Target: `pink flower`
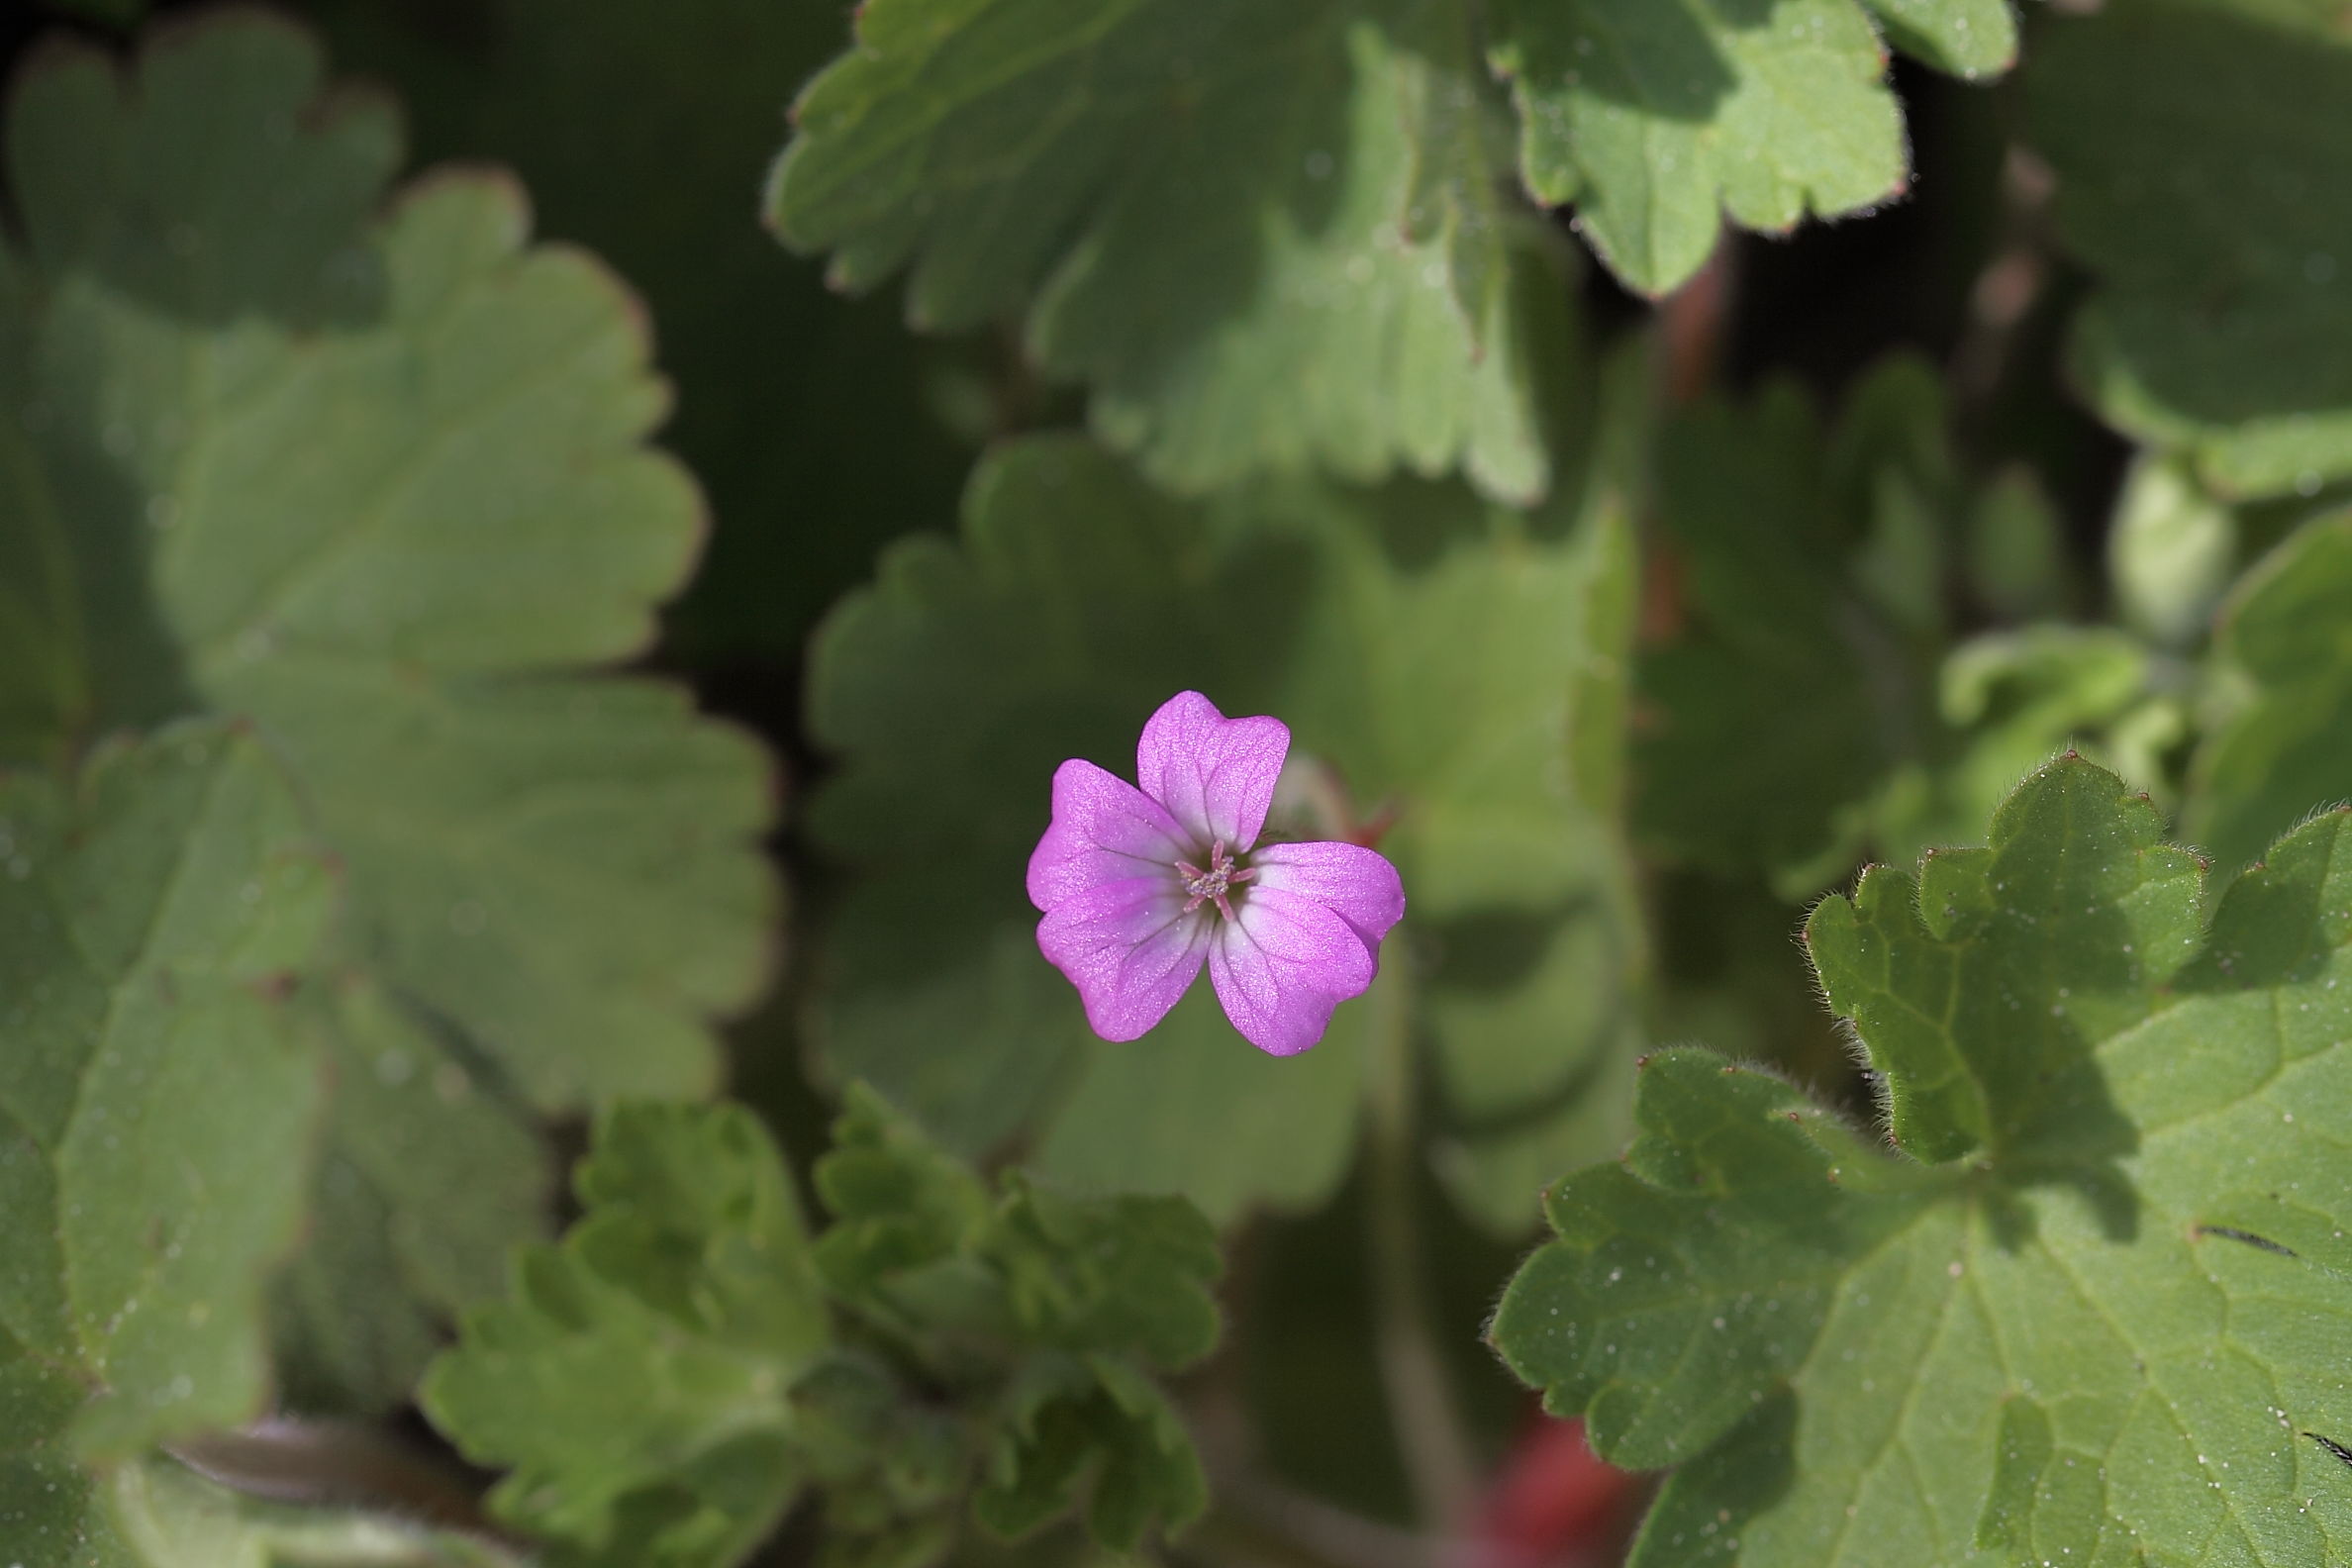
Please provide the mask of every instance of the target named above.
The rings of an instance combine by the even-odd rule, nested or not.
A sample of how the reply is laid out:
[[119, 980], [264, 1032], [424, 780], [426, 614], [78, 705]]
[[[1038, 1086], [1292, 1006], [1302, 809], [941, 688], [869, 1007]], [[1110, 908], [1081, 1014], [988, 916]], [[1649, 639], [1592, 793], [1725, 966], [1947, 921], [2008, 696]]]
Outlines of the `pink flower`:
[[1406, 908], [1399, 873], [1371, 849], [1339, 842], [1284, 842], [1255, 847], [1290, 744], [1288, 728], [1270, 716], [1226, 720], [1205, 696], [1188, 690], [1165, 703], [1145, 726], [1136, 752], [1139, 789], [1084, 760], [1064, 761], [1053, 776], [1051, 823], [1029, 862], [1027, 891], [1042, 914], [1039, 949], [1079, 989], [1091, 1027], [1106, 1040], [1134, 1040], [1165, 1017], [1207, 964], [1217, 994], [1235, 1029], [1273, 1055], [1296, 1055], [1321, 1040], [1337, 1003], [1363, 993], [1377, 972], [1377, 947]]

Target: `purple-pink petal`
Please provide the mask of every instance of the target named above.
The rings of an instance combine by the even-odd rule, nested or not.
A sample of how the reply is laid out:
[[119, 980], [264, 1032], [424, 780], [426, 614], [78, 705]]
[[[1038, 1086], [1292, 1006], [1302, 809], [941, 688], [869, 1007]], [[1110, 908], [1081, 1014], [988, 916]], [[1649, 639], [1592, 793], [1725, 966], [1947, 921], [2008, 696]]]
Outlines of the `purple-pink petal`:
[[1050, 911], [1068, 899], [1108, 883], [1156, 873], [1173, 888], [1174, 864], [1196, 853], [1170, 815], [1133, 786], [1087, 761], [1072, 759], [1061, 764], [1052, 781], [1052, 821], [1029, 859], [1027, 878], [1028, 895], [1040, 911]]
[[1112, 1041], [1134, 1040], [1157, 1025], [1196, 980], [1210, 947], [1210, 926], [1218, 917], [1183, 913], [1184, 896], [1170, 876], [1138, 876], [1108, 882], [1073, 893], [1046, 913], [1036, 933], [1040, 950], [1078, 989], [1091, 1027], [1099, 1036]]
[[1307, 1050], [1321, 1039], [1338, 1003], [1365, 991], [1377, 970], [1373, 953], [1352, 924], [1330, 907], [1280, 889], [1252, 886], [1231, 922], [1219, 922], [1207, 959], [1213, 984], [1231, 1024], [1254, 1044], [1271, 1054], [1287, 1056]]
[[1137, 776], [1141, 789], [1205, 845], [1219, 839], [1239, 851], [1253, 844], [1263, 825], [1288, 750], [1290, 735], [1287, 726], [1269, 716], [1227, 720], [1203, 694], [1188, 691], [1171, 698], [1147, 721], [1137, 747]]
[[1252, 856], [1256, 889], [1281, 891], [1329, 907], [1352, 927], [1368, 948], [1374, 949], [1405, 913], [1405, 898], [1399, 874], [1391, 862], [1374, 850], [1343, 842], [1299, 842], [1270, 844]]

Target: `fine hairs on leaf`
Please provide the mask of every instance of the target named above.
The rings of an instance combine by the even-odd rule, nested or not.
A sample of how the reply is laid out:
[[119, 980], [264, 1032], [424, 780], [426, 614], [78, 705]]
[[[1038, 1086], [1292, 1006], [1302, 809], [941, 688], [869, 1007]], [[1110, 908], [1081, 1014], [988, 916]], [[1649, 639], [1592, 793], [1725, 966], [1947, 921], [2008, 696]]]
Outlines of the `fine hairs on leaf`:
[[2352, 1167], [2328, 1130], [2352, 1086], [2352, 921], [2344, 811], [2315, 818], [2274, 845], [2264, 865], [2208, 898], [2203, 861], [2166, 841], [2160, 816], [2110, 774], [2071, 756], [2034, 773], [1996, 814], [1988, 848], [1931, 851], [1912, 873], [1880, 867], [1814, 909], [1805, 934], [1828, 998], [1887, 1081], [1896, 1150], [1890, 1153], [1778, 1080], [1691, 1048], [1650, 1057], [1637, 1092], [1638, 1133], [1623, 1162], [1571, 1175], [1547, 1199], [1556, 1237], [1520, 1270], [1493, 1323], [1493, 1342], [1557, 1413], [1582, 1415], [1602, 1455], [1634, 1467], [1676, 1466], [1641, 1532], [1634, 1563], [1840, 1563], [2085, 1562], [2321, 1563], [2352, 1544], [2352, 1481], [2327, 1444], [2352, 1421], [2352, 1396], [2337, 1349], [2352, 1315], [2341, 1266]]

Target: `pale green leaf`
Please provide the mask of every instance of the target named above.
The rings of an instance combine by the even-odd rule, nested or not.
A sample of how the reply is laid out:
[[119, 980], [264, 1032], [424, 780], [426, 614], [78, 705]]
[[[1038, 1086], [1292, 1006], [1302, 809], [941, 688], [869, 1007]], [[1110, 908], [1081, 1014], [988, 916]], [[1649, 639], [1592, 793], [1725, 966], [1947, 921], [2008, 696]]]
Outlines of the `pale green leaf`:
[[2338, 514], [2305, 525], [2246, 574], [2227, 599], [2215, 624], [2213, 663], [2236, 699], [2208, 733], [2194, 762], [2183, 832], [2231, 867], [2258, 855], [2268, 839], [2313, 811], [2352, 799], [2352, 516]]
[[2120, 620], [2157, 642], [2177, 648], [2203, 637], [2238, 556], [2238, 522], [2234, 515], [2206, 492], [2179, 459], [2149, 455], [2136, 464], [2126, 478], [2107, 539], [2108, 564]]
[[1095, 429], [1163, 482], [1193, 492], [1256, 470], [1320, 465], [1355, 478], [1464, 467], [1490, 493], [1525, 499], [1548, 484], [1544, 370], [1569, 349], [1557, 248], [1510, 191], [1507, 112], [1479, 60], [1470, 19], [1458, 0], [1310, 0], [1270, 7], [1246, 0], [879, 0], [858, 10], [855, 49], [812, 84], [795, 108], [799, 133], [771, 182], [770, 218], [793, 245], [833, 251], [835, 280], [861, 290], [909, 268], [909, 315], [923, 326], [956, 328], [1025, 313], [1028, 346], [1047, 373], [1088, 383]]
[[2104, 415], [2136, 438], [2184, 448], [2217, 487], [2249, 495], [2310, 490], [2352, 472], [2352, 40], [2333, 6], [2236, 0], [2138, 0], [2053, 21], [2041, 34], [2027, 74], [2033, 139], [2058, 175], [2056, 215], [2061, 234], [2103, 284], [2076, 325], [2079, 377]]
[[775, 1524], [801, 1480], [790, 1448], [792, 1385], [831, 1339], [790, 1182], [772, 1143], [747, 1110], [629, 1104], [605, 1114], [577, 1183], [586, 1216], [558, 1246], [527, 1248], [516, 1257], [511, 1299], [468, 1312], [462, 1344], [434, 1365], [422, 1397], [434, 1420], [477, 1462], [514, 1467], [492, 1497], [502, 1517], [611, 1564], [717, 1564], [736, 1562]]
[[2352, 1321], [2339, 1229], [2352, 1215], [2352, 1164], [2330, 1131], [2352, 1104], [2352, 916], [2342, 812], [2297, 831], [2207, 911], [2202, 862], [2164, 841], [2161, 817], [2109, 773], [2070, 760], [2032, 776], [1995, 817], [1991, 847], [1931, 853], [1913, 873], [1878, 868], [1813, 914], [1807, 937], [1826, 993], [1884, 1077], [1899, 1153], [1847, 1127], [1779, 1080], [1694, 1049], [1652, 1058], [1637, 1097], [1640, 1133], [1623, 1161], [1568, 1177], [1548, 1203], [1558, 1238], [1531, 1259], [1506, 1296], [1493, 1336], [1559, 1413], [1583, 1415], [1602, 1454], [1634, 1467], [1674, 1466], [1631, 1558], [1636, 1565], [2097, 1565], [2324, 1563], [2352, 1545], [2352, 1479], [2335, 1446], [2352, 1420], [2340, 1348]]
[[[1810, 214], [1830, 218], [1900, 197], [1910, 181], [1901, 112], [1885, 81], [1885, 56], [1869, 16], [1854, 0], [1505, 0], [1495, 8], [1493, 58], [1513, 80], [1522, 124], [1521, 160], [1528, 187], [1547, 203], [1576, 203], [1580, 231], [1626, 283], [1651, 295], [1668, 291], [1695, 273], [1715, 248], [1723, 213], [1745, 227], [1785, 233]], [[2005, 68], [2013, 49], [2013, 25], [2003, 0], [1884, 0], [1878, 6], [1897, 44], [1936, 64], [1970, 75]]]
[[[1371, 493], [1270, 486], [1198, 507], [1168, 500], [1085, 444], [1058, 441], [1005, 449], [975, 477], [960, 542], [914, 541], [886, 556], [878, 586], [838, 609], [816, 647], [812, 723], [841, 765], [810, 819], [818, 841], [860, 873], [829, 933], [817, 1016], [828, 1062], [880, 1084], [953, 1145], [975, 1151], [1027, 1129], [1038, 1170], [1088, 1190], [1182, 1191], [1224, 1220], [1256, 1203], [1313, 1205], [1337, 1181], [1351, 1146], [1369, 1031], [1409, 1027], [1432, 1043], [1433, 1120], [1465, 1155], [1448, 1163], [1470, 1208], [1505, 1230], [1523, 1225], [1535, 1175], [1519, 1156], [1482, 1177], [1484, 1149], [1546, 1138], [1552, 1168], [1589, 1128], [1574, 1126], [1579, 1091], [1622, 1043], [1635, 952], [1614, 822], [1632, 560], [1620, 520], [1600, 511], [1582, 525], [1486, 508], [1459, 490], [1407, 486]], [[1396, 808], [1381, 847], [1401, 868], [1411, 910], [1383, 961], [1419, 1000], [1344, 1004], [1326, 1039], [1303, 1060], [1265, 1058], [1232, 1031], [1205, 993], [1140, 1042], [1109, 1046], [1088, 1033], [1074, 991], [1037, 954], [1022, 871], [1044, 824], [1051, 771], [1070, 755], [1129, 773], [1136, 734], [1158, 703], [1189, 686], [1234, 713], [1273, 713], [1293, 728], [1294, 794], [1341, 781], [1361, 814]]]
[[29, 282], [4, 380], [35, 414], [0, 450], [18, 506], [0, 516], [0, 552], [47, 568], [0, 622], [0, 637], [52, 649], [48, 670], [0, 677], [10, 752], [48, 754], [95, 729], [210, 707], [253, 716], [292, 768], [348, 872], [356, 948], [408, 1002], [451, 1019], [542, 1107], [567, 1108], [614, 1092], [707, 1089], [716, 1068], [707, 1016], [744, 1002], [761, 980], [772, 888], [749, 842], [770, 816], [764, 765], [743, 737], [697, 720], [673, 691], [571, 673], [641, 647], [655, 604], [689, 568], [701, 521], [691, 481], [642, 440], [666, 407], [635, 303], [584, 254], [529, 245], [521, 194], [494, 174], [442, 175], [418, 184], [366, 229], [397, 147], [388, 115], [367, 101], [323, 97], [316, 49], [281, 22], [234, 14], [158, 35], [127, 75], [93, 51], [53, 48], [16, 87], [8, 136]]
[[335, 886], [287, 783], [248, 730], [211, 724], [180, 726], [140, 748], [102, 751], [68, 787], [32, 775], [0, 781], [0, 1227], [11, 1239], [11, 1266], [0, 1274], [11, 1424], [37, 1439], [45, 1424], [28, 1407], [66, 1411], [61, 1390], [77, 1384], [88, 1401], [72, 1418], [76, 1446], [100, 1457], [117, 1457], [167, 1436], [240, 1421], [259, 1413], [267, 1388], [260, 1313], [265, 1272], [295, 1242], [304, 1167], [324, 1090], [320, 1045], [300, 1004], [301, 976], [323, 931]]
[[[679, 692], [578, 671], [635, 651], [691, 560], [701, 520], [690, 480], [642, 441], [665, 407], [636, 304], [584, 254], [528, 245], [521, 194], [496, 174], [440, 175], [379, 212], [399, 145], [391, 114], [372, 97], [326, 90], [316, 47], [282, 21], [237, 12], [157, 33], [127, 68], [80, 45], [49, 45], [20, 77], [8, 105], [7, 147], [19, 222], [0, 274], [0, 389], [19, 413], [0, 433], [0, 756], [65, 758], [107, 730], [205, 710], [248, 715], [292, 778], [343, 871], [349, 901], [333, 965], [374, 1002], [334, 1019], [343, 1067], [386, 1061], [386, 1029], [410, 1029], [420, 1073], [404, 1096], [346, 1069], [318, 1179], [314, 1241], [278, 1296], [292, 1395], [306, 1404], [382, 1404], [404, 1394], [449, 1308], [483, 1287], [504, 1244], [534, 1229], [543, 1159], [507, 1097], [556, 1111], [633, 1089], [706, 1090], [717, 1072], [710, 1015], [744, 1003], [763, 978], [774, 887], [752, 841], [772, 814], [764, 761], [743, 737], [696, 719]], [[426, 1220], [457, 1190], [470, 1200], [461, 1224]], [[426, 1085], [461, 1083], [454, 1101], [425, 1114]]]

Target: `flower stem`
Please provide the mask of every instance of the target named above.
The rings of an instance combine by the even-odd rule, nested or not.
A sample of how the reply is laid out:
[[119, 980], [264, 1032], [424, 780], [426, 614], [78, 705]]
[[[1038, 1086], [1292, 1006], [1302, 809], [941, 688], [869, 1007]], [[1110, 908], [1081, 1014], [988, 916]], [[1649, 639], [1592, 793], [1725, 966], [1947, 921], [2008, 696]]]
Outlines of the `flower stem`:
[[1425, 1290], [1419, 1189], [1420, 1153], [1414, 1115], [1418, 1087], [1413, 1037], [1411, 955], [1394, 942], [1371, 993], [1373, 1051], [1368, 1083], [1367, 1236], [1378, 1365], [1393, 1432], [1423, 1529], [1440, 1538], [1459, 1538], [1469, 1522], [1478, 1485], [1471, 1449], [1431, 1328]]

